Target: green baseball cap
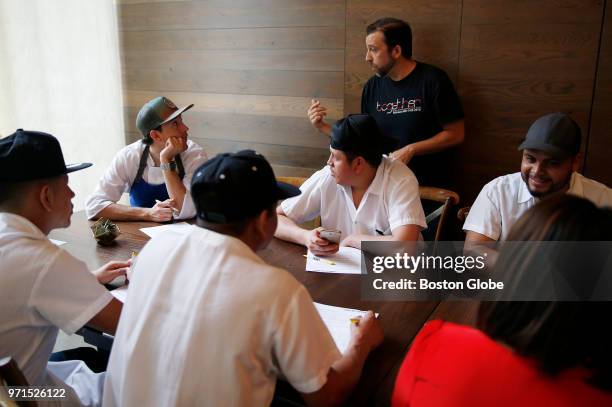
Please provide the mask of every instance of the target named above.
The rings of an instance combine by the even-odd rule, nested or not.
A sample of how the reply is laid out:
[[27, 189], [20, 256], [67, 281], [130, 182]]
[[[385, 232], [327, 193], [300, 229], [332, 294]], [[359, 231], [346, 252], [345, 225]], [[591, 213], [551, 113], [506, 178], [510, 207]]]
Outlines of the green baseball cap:
[[150, 131], [157, 128], [161, 125], [169, 122], [175, 119], [184, 112], [194, 106], [194, 103], [179, 109], [174, 103], [164, 96], [160, 96], [145, 103], [138, 113], [136, 120], [136, 125], [138, 129], [144, 137], [148, 136]]

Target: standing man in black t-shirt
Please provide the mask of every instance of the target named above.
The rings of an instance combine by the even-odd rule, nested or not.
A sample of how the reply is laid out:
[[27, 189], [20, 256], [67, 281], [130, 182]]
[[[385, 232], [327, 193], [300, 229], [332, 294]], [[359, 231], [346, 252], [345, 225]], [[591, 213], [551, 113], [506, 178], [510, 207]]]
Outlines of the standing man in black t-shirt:
[[[374, 117], [382, 133], [392, 139], [393, 143], [386, 148], [390, 153], [391, 158], [405, 162], [413, 170], [421, 185], [444, 187], [452, 187], [452, 171], [451, 164], [453, 154], [451, 149], [464, 141], [464, 116], [460, 100], [447, 74], [439, 68], [412, 59], [412, 35], [410, 26], [404, 21], [393, 18], [382, 18], [369, 25], [366, 30], [366, 59], [375, 73], [364, 86], [361, 101], [361, 111]], [[329, 135], [332, 127], [323, 120], [327, 112], [325, 107], [320, 105], [320, 101], [313, 100], [308, 110], [308, 116], [314, 126], [323, 133]]]

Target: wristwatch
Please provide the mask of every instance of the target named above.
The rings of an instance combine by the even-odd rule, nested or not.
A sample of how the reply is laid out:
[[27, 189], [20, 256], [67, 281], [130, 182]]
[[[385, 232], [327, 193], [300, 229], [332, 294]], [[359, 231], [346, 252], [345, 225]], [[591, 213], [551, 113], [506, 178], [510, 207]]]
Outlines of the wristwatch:
[[167, 170], [174, 171], [175, 171], [176, 167], [176, 162], [174, 161], [172, 161], [168, 163], [163, 163], [160, 165], [160, 169], [163, 171]]

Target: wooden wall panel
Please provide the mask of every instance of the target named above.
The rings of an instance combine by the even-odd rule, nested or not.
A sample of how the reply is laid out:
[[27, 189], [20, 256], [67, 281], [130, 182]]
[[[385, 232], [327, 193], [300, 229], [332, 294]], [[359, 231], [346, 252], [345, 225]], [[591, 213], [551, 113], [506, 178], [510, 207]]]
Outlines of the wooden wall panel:
[[611, 184], [612, 174], [605, 162], [612, 153], [612, 135], [609, 129], [612, 115], [612, 15], [609, 4], [604, 25], [604, 0], [517, 0], [390, 0], [382, 3], [374, 0], [237, 0], [233, 2], [169, 0], [117, 0], [123, 65], [127, 139], [137, 137], [133, 122], [137, 109], [148, 99], [163, 93], [179, 104], [196, 103], [194, 109], [185, 115], [191, 136], [213, 153], [252, 146], [268, 155], [275, 168], [287, 174], [303, 175], [323, 166], [328, 154], [326, 138], [315, 132], [304, 115], [311, 98], [320, 99], [329, 109], [329, 122], [359, 110], [362, 86], [372, 73], [365, 59], [365, 26], [379, 17], [390, 16], [406, 19], [413, 27], [413, 52], [415, 59], [439, 66], [447, 72], [457, 87], [466, 113], [466, 139], [459, 162], [460, 183], [456, 187], [464, 203], [471, 202], [487, 180], [518, 169], [520, 156], [516, 149], [530, 124], [538, 117], [552, 111], [570, 111], [584, 130], [585, 174]]
[[313, 129], [306, 117], [306, 111], [312, 97], [319, 99], [328, 107], [331, 121], [342, 117], [344, 92], [345, 16], [344, 0], [239, 0], [230, 2], [212, 1], [167, 1], [123, 0], [118, 2], [125, 102], [126, 132], [128, 140], [139, 138], [134, 125], [135, 116], [142, 103], [162, 93], [179, 105], [194, 103], [195, 107], [185, 115], [185, 122], [190, 128], [190, 137], [203, 145], [211, 155], [223, 151], [257, 147], [285, 175], [303, 175], [323, 166], [328, 156], [328, 140]]
[[612, 154], [612, 6], [610, 0], [606, 4], [605, 17], [597, 73], [597, 77], [587, 149], [587, 159], [585, 165], [585, 174], [590, 177], [606, 184], [612, 188], [612, 165], [610, 161]]
[[531, 123], [540, 116], [555, 111], [571, 112], [586, 134], [588, 130], [603, 4], [599, 1], [573, 1], [555, 0], [535, 2], [521, 1], [517, 5], [502, 1], [466, 0], [463, 5], [460, 51], [458, 88], [463, 102], [466, 115], [466, 142], [462, 149], [459, 190], [465, 201], [473, 200], [484, 184], [496, 176], [517, 171], [520, 165], [520, 153], [516, 150]]

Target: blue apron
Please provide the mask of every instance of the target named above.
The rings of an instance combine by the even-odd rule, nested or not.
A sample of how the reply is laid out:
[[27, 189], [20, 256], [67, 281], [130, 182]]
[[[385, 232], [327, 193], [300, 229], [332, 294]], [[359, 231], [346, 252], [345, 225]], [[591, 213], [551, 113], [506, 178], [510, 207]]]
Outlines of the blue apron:
[[[169, 199], [169, 197], [165, 183], [155, 185], [145, 182], [142, 176], [147, 163], [147, 159], [149, 154], [150, 145], [146, 145], [146, 146], [142, 153], [137, 174], [132, 183], [129, 194], [130, 198], [130, 203], [132, 207], [143, 207], [150, 208], [154, 206], [157, 200], [162, 201]], [[183, 164], [180, 155], [176, 155], [175, 159], [177, 166], [180, 179], [182, 180], [185, 174]]]

